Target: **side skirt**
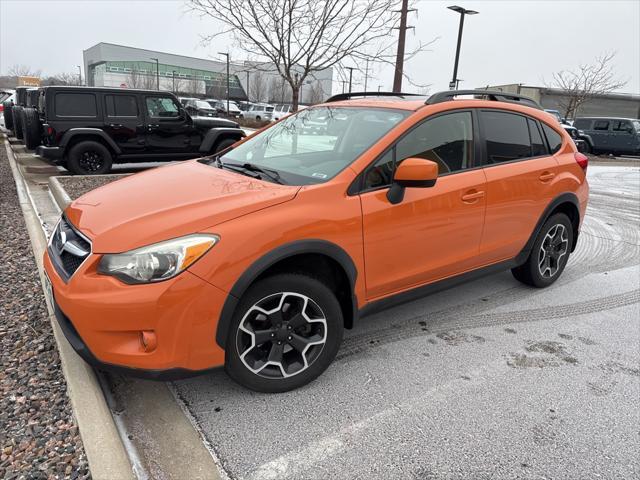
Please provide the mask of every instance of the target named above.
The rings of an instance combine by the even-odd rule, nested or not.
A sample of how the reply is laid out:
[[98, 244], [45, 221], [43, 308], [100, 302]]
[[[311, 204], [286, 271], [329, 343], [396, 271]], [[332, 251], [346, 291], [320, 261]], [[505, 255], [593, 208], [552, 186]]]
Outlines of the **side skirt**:
[[502, 271], [514, 268], [523, 263], [527, 256], [523, 260], [519, 254], [516, 258], [484, 267], [452, 277], [448, 278], [388, 297], [366, 304], [358, 313], [358, 319], [385, 310], [392, 307], [418, 299], [453, 287], [474, 280]]

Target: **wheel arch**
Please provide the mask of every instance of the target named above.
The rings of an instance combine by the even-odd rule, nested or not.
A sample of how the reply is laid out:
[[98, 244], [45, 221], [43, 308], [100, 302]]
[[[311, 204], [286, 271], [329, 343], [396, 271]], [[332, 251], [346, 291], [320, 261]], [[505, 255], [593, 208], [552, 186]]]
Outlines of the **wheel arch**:
[[218, 142], [228, 138], [232, 139], [239, 140], [245, 136], [245, 133], [240, 128], [226, 127], [215, 127], [208, 130], [199, 148], [200, 153], [209, 153]]
[[227, 336], [238, 302], [249, 287], [258, 280], [277, 273], [288, 272], [303, 273], [323, 281], [334, 281], [336, 285], [327, 285], [335, 292], [341, 306], [345, 328], [352, 328], [357, 312], [357, 299], [355, 295], [355, 283], [357, 275], [357, 270], [352, 259], [342, 248], [335, 244], [324, 240], [315, 240], [311, 239], [292, 242], [281, 246], [264, 255], [249, 266], [234, 284], [223, 306], [218, 323], [216, 333], [216, 342], [220, 347], [225, 348]]
[[542, 227], [547, 220], [549, 218], [556, 213], [563, 213], [567, 215], [571, 221], [573, 229], [573, 240], [571, 248], [571, 253], [575, 250], [578, 240], [580, 220], [580, 213], [578, 197], [574, 193], [566, 192], [556, 197], [549, 203], [540, 217], [530, 237], [525, 246], [521, 251], [516, 258], [516, 263], [521, 264], [526, 261], [533, 247], [533, 245]]
[[65, 132], [59, 144], [66, 154], [72, 146], [82, 141], [98, 141], [107, 147], [113, 155], [119, 155], [121, 151], [117, 144], [102, 130], [94, 128], [78, 128], [76, 129], [71, 129]]

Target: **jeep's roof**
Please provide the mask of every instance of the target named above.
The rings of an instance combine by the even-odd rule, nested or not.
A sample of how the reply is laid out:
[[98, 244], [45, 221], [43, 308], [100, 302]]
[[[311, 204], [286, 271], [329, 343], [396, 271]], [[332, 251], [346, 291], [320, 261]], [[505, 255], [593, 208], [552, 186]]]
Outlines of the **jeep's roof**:
[[138, 89], [119, 87], [105, 87], [83, 86], [74, 86], [54, 85], [41, 87], [39, 88], [46, 90], [66, 90], [93, 91], [115, 93], [113, 92], [122, 93], [134, 93], [157, 94], [165, 94], [174, 95], [173, 92], [161, 90]]

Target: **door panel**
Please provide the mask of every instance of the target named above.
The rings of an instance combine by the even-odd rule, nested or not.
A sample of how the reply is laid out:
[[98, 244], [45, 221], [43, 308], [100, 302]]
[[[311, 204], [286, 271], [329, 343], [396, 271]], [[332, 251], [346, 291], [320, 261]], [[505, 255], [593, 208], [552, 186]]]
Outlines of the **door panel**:
[[477, 258], [483, 226], [486, 201], [486, 184], [483, 169], [466, 171], [440, 177], [433, 188], [407, 188], [402, 202], [393, 206], [386, 197], [387, 189], [374, 191], [361, 194], [363, 217], [364, 246], [367, 294], [368, 299], [385, 295], [450, 276], [479, 266]]
[[190, 119], [171, 97], [156, 96], [146, 96], [145, 100], [146, 122], [146, 145], [147, 149], [145, 153], [161, 155], [175, 154], [183, 156], [192, 152], [197, 153], [202, 138]]
[[144, 153], [145, 147], [145, 135], [143, 115], [136, 95], [126, 94], [106, 94], [104, 97], [104, 130], [116, 143], [120, 148], [123, 155]]

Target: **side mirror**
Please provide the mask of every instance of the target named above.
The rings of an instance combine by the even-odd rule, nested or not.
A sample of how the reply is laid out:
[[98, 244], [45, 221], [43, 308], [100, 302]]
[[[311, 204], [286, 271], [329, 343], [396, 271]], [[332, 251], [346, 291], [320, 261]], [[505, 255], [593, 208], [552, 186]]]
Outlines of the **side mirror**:
[[405, 188], [424, 188], [433, 187], [437, 181], [438, 173], [438, 165], [432, 161], [420, 158], [407, 158], [400, 163], [396, 169], [393, 180], [393, 183], [387, 194], [388, 201], [393, 204], [399, 203], [403, 200]]

